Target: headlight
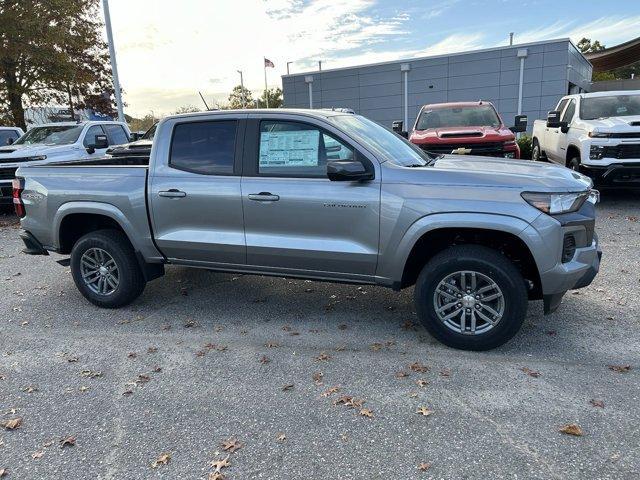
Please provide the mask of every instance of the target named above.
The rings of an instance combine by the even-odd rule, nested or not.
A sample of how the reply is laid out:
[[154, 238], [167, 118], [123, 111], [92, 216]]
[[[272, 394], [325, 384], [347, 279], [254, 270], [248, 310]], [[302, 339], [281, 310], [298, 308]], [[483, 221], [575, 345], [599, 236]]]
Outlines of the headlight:
[[523, 192], [521, 195], [525, 201], [542, 212], [552, 215], [574, 212], [580, 209], [590, 195], [591, 191], [583, 191], [582, 192], [556, 193]]
[[588, 133], [588, 136], [592, 138], [607, 138], [611, 137], [611, 134], [610, 133], [606, 133], [594, 131]]

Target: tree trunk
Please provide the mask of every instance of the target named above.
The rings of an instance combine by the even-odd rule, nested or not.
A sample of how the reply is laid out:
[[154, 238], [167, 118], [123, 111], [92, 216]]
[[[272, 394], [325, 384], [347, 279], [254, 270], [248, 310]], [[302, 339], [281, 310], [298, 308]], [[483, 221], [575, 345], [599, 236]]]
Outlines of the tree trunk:
[[5, 66], [4, 69], [5, 70], [4, 75], [5, 86], [9, 103], [9, 107], [13, 121], [14, 126], [20, 127], [26, 132], [26, 124], [24, 114], [24, 109], [22, 101], [22, 89], [16, 78], [15, 71]]
[[68, 83], [67, 85], [67, 90], [69, 106], [71, 118], [72, 122], [76, 120], [74, 111], [74, 107], [71, 89]]

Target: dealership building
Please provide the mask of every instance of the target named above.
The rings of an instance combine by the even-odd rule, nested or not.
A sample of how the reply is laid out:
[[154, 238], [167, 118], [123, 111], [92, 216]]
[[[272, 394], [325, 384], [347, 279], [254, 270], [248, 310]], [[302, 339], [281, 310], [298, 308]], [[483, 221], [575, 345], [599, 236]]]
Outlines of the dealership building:
[[386, 126], [397, 120], [403, 120], [408, 128], [412, 127], [421, 106], [432, 103], [487, 100], [494, 104], [509, 127], [516, 114], [528, 115], [530, 130], [534, 119], [545, 118], [548, 111], [553, 109], [563, 95], [591, 90], [592, 66], [569, 39], [561, 39], [493, 48], [461, 53], [416, 58], [350, 67], [286, 75], [282, 77], [284, 106], [291, 108], [348, 108]]

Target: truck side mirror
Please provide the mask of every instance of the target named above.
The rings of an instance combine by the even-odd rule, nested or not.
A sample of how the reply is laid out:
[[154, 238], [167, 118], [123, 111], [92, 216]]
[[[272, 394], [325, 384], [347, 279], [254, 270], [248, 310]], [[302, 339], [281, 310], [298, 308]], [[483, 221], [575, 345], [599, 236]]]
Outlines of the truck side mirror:
[[527, 128], [528, 122], [528, 117], [525, 115], [516, 115], [515, 117], [514, 126], [509, 129], [514, 133], [518, 133], [525, 132]]
[[408, 138], [408, 132], [403, 130], [403, 121], [393, 121], [392, 124], [392, 131], [404, 137], [404, 138]]
[[8, 139], [7, 137], [6, 144], [8, 145], [12, 145], [15, 141], [15, 139], [11, 137], [9, 137]]
[[545, 125], [549, 128], [556, 128], [560, 127], [560, 122], [561, 112], [556, 110], [548, 112], [547, 121], [547, 125]]
[[130, 137], [130, 141], [132, 142], [137, 141], [140, 137], [141, 135], [137, 132], [131, 132]]
[[368, 171], [363, 163], [357, 160], [337, 160], [335, 161], [331, 161], [327, 163], [327, 175], [330, 181], [360, 181], [373, 179], [373, 173]]
[[94, 147], [96, 149], [104, 149], [108, 147], [109, 145], [107, 136], [103, 134], [95, 136]]

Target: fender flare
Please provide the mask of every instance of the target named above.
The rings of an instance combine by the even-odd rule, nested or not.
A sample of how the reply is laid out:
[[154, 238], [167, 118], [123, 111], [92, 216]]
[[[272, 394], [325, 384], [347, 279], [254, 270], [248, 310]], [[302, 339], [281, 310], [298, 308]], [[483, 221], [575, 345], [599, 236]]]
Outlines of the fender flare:
[[68, 215], [75, 214], [92, 214], [105, 216], [115, 221], [122, 229], [133, 246], [135, 251], [140, 251], [141, 249], [135, 234], [135, 228], [120, 209], [109, 203], [88, 201], [73, 201], [62, 204], [56, 212], [53, 219], [54, 245], [56, 249], [60, 248], [60, 228], [63, 221]]
[[406, 263], [413, 248], [422, 236], [433, 231], [446, 228], [471, 228], [497, 231], [514, 235], [520, 239], [526, 245], [534, 260], [540, 272], [540, 262], [535, 253], [543, 243], [537, 232], [533, 234], [529, 223], [519, 218], [507, 215], [487, 213], [465, 212], [448, 212], [428, 215], [418, 219], [408, 228], [394, 249], [396, 253], [388, 266], [393, 282], [401, 282]]

